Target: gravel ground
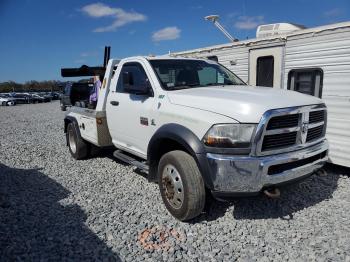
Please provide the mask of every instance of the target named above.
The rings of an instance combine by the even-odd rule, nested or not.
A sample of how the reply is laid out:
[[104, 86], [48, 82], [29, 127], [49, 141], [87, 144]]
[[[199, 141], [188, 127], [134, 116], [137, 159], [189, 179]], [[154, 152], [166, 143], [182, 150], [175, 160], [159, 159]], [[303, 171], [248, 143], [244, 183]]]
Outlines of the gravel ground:
[[190, 223], [181, 223], [168, 214], [163, 204], [156, 184], [148, 183], [144, 175], [133, 168], [114, 161], [109, 152], [84, 161], [76, 161], [70, 156], [63, 132], [63, 119], [64, 113], [60, 111], [58, 101], [46, 104], [0, 107], [0, 261], [27, 260], [31, 261], [46, 260], [159, 261], [269, 261], [273, 260], [312, 261], [350, 261], [350, 170], [331, 166], [326, 167], [327, 176], [314, 176], [297, 185], [293, 185], [283, 189], [281, 199], [271, 200], [263, 196], [235, 200], [231, 203], [212, 202], [201, 216]]

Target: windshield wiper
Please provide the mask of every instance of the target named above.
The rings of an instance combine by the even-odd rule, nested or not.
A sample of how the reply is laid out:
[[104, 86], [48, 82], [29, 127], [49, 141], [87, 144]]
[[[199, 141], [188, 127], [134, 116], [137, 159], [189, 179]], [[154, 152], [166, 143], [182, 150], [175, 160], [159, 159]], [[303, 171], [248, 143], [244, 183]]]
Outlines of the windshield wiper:
[[176, 85], [170, 88], [174, 90], [177, 89], [181, 89], [190, 88], [201, 85], [198, 83], [190, 83], [192, 84], [180, 85]]
[[223, 84], [217, 83], [209, 83], [204, 85], [205, 86], [212, 86], [221, 85]]
[[204, 86], [219, 86], [230, 85], [234, 85], [236, 84], [232, 82], [229, 82], [225, 83], [209, 83]]

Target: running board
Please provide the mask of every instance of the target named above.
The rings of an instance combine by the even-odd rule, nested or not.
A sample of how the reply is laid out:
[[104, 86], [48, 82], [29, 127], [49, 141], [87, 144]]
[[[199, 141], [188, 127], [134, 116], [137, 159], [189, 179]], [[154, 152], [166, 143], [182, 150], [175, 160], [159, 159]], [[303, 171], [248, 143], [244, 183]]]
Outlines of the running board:
[[119, 160], [121, 160], [121, 161], [134, 166], [143, 171], [148, 173], [149, 169], [149, 166], [146, 164], [136, 159], [131, 156], [124, 153], [120, 150], [116, 150], [115, 152], [114, 150], [113, 156]]

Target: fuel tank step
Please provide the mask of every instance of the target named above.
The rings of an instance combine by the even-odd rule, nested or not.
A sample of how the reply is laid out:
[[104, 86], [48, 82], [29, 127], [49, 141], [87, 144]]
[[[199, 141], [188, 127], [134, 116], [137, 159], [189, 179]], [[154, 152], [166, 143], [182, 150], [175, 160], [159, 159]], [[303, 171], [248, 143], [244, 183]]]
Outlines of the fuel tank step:
[[119, 160], [126, 163], [136, 167], [141, 170], [148, 173], [149, 169], [149, 166], [144, 162], [120, 150], [116, 150], [115, 152], [114, 150], [113, 156]]

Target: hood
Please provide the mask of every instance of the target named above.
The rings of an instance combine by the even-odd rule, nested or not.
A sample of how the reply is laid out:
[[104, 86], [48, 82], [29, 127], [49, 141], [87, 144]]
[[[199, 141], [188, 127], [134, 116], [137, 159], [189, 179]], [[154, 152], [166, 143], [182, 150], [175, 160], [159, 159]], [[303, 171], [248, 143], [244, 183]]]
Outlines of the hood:
[[204, 87], [185, 89], [168, 92], [168, 96], [171, 103], [178, 105], [199, 109], [216, 113], [227, 116], [243, 123], [258, 123], [265, 112], [272, 109], [309, 105], [322, 103], [321, 99], [309, 95], [305, 95], [294, 91], [263, 87], [239, 86], [214, 86], [210, 87]]

